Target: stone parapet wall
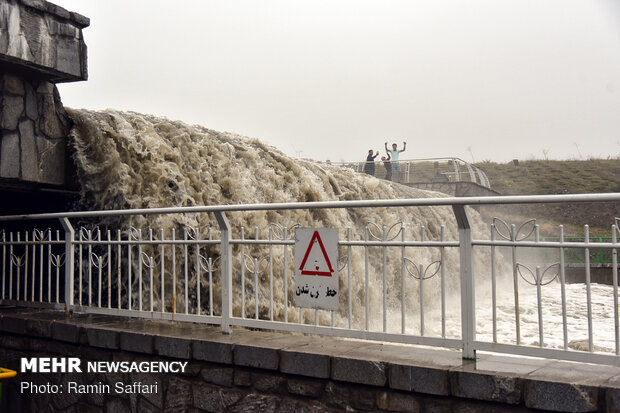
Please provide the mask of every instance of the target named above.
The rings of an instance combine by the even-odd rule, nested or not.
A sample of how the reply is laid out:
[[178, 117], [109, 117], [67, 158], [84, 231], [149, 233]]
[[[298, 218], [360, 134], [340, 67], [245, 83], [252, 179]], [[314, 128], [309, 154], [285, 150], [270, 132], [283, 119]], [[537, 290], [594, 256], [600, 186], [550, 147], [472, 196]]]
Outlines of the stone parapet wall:
[[[69, 318], [61, 311], [0, 308], [0, 366], [19, 370], [21, 357], [78, 357], [84, 365], [88, 361], [175, 361], [188, 362], [184, 373], [21, 373], [5, 382], [5, 399], [0, 407], [16, 413], [37, 411], [58, 412], [163, 412], [173, 411], [204, 412], [472, 412], [532, 412], [536, 411], [615, 412], [620, 408], [620, 368], [509, 357], [481, 356], [476, 362], [460, 360], [460, 352], [330, 338], [240, 330], [234, 330], [232, 335], [224, 335], [215, 327], [194, 324], [93, 315], [75, 315]], [[23, 381], [39, 386], [54, 385], [63, 387], [52, 393], [33, 394], [19, 390]], [[115, 392], [115, 384], [156, 386], [157, 392]], [[79, 394], [66, 391], [69, 382], [95, 386], [92, 392]]]
[[71, 126], [71, 122], [62, 105], [56, 86], [48, 81], [36, 81], [22, 78], [10, 73], [1, 73], [0, 78], [0, 178], [16, 179], [22, 181], [59, 185], [66, 185], [67, 139]]

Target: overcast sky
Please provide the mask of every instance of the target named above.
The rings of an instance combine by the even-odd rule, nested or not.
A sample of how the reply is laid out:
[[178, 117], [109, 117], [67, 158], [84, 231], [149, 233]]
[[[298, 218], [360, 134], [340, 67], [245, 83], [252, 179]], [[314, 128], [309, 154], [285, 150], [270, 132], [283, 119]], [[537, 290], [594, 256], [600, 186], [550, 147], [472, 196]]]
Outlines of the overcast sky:
[[369, 149], [382, 150], [385, 141], [409, 144], [401, 159], [459, 157], [467, 161], [509, 161], [513, 159], [575, 159], [620, 157], [620, 3], [616, 0], [304, 0], [224, 0], [220, 1], [158, 0], [53, 0], [58, 5], [91, 18], [91, 26], [83, 30], [88, 49], [89, 81], [58, 85], [64, 105], [72, 108], [133, 110], [257, 138], [292, 156], [335, 161], [364, 160]]

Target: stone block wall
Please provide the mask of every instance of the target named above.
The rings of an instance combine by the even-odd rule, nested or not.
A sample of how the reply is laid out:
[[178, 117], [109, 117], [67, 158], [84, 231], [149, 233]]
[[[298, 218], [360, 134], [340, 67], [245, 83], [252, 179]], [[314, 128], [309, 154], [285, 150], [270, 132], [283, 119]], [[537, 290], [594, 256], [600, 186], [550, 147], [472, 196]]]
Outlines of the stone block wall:
[[29, 183], [64, 186], [72, 182], [67, 176], [68, 157], [67, 152], [67, 139], [71, 126], [71, 122], [62, 105], [55, 83], [83, 80], [87, 79], [86, 47], [81, 30], [89, 24], [89, 19], [43, 0], [1, 0], [0, 6], [0, 179], [5, 187], [7, 181], [14, 183]]
[[2, 137], [0, 143], [0, 177], [24, 181], [58, 185], [66, 185], [67, 139], [71, 126], [71, 122], [62, 105], [56, 86], [49, 81], [37, 81], [21, 78], [13, 73], [0, 73], [0, 128]]
[[[28, 337], [8, 332], [11, 328], [6, 321], [0, 341], [0, 358], [4, 367], [18, 370], [20, 357], [77, 357], [82, 360], [127, 362], [188, 361], [186, 372], [173, 374], [132, 372], [128, 373], [19, 373], [17, 377], [6, 381], [3, 407], [14, 413], [45, 411], [53, 413], [90, 412], [96, 413], [165, 412], [212, 412], [233, 413], [256, 412], [268, 413], [327, 412], [444, 412], [467, 411], [473, 413], [499, 411], [523, 413], [530, 410], [513, 403], [492, 402], [427, 395], [389, 388], [387, 384], [386, 363], [340, 358], [332, 360], [327, 356], [257, 347], [251, 344], [234, 346], [230, 344], [105, 330], [75, 331], [63, 338], [64, 325], [44, 327], [43, 335], [57, 335], [58, 339]], [[118, 391], [117, 382], [124, 388], [129, 385], [134, 392]], [[447, 384], [440, 381], [428, 384], [429, 388]], [[25, 382], [32, 384], [23, 393], [20, 385]], [[308, 367], [299, 372], [299, 365]], [[68, 383], [75, 383], [71, 391]], [[256, 333], [259, 344], [261, 335]]]
[[[620, 367], [490, 355], [480, 356], [475, 362], [462, 360], [459, 352], [444, 350], [300, 335], [235, 329], [232, 335], [223, 335], [218, 328], [199, 324], [98, 315], [76, 314], [40, 309], [0, 308], [0, 366], [18, 371], [17, 376], [5, 381], [5, 395], [0, 411], [23, 412], [192, 412], [272, 412], [393, 412], [436, 413], [467, 412], [471, 413], [556, 411], [561, 412], [620, 412]], [[139, 371], [86, 371], [86, 362], [163, 362], [186, 363], [184, 371], [170, 373]], [[72, 357], [80, 359], [83, 372], [42, 372], [20, 371], [21, 357]]]

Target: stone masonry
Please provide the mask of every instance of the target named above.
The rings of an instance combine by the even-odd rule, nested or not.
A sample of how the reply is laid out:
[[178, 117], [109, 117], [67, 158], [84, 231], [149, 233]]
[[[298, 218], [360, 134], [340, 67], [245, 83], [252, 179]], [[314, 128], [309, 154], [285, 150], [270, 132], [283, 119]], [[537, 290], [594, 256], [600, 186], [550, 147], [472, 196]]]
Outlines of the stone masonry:
[[82, 29], [90, 24], [89, 19], [79, 14], [70, 12], [58, 6], [43, 0], [3, 0], [0, 4], [0, 59], [5, 67], [10, 67], [24, 76], [45, 79], [53, 83], [83, 80], [87, 79], [86, 47], [82, 35]]
[[42, 0], [2, 0], [0, 7], [0, 178], [14, 181], [58, 185], [68, 185], [66, 174], [67, 150], [67, 140], [71, 122], [63, 107], [55, 83], [87, 80], [86, 49], [81, 29], [89, 25], [89, 19]]
[[63, 107], [56, 87], [53, 83], [23, 79], [13, 74], [5, 72], [0, 75], [0, 125], [2, 136], [0, 147], [0, 177], [40, 183], [62, 185], [66, 184], [65, 174], [67, 158], [67, 138], [71, 125], [70, 120]]
[[[225, 335], [216, 327], [199, 324], [98, 315], [67, 315], [61, 311], [0, 307], [0, 366], [18, 371], [18, 375], [5, 381], [4, 397], [0, 409], [17, 413], [38, 411], [55, 412], [232, 412], [471, 412], [618, 412], [620, 408], [620, 367], [492, 355], [479, 355], [477, 361], [463, 361], [458, 351], [454, 351], [311, 336], [235, 329], [231, 335]], [[175, 361], [188, 362], [183, 373], [101, 372], [32, 373], [19, 371], [21, 357], [78, 357], [84, 366], [87, 362]], [[156, 386], [156, 391], [118, 392], [115, 384]], [[22, 391], [22, 382], [41, 389], [58, 386], [52, 390], [34, 393], [30, 390]], [[92, 389], [87, 392], [69, 391], [70, 382], [79, 389]]]

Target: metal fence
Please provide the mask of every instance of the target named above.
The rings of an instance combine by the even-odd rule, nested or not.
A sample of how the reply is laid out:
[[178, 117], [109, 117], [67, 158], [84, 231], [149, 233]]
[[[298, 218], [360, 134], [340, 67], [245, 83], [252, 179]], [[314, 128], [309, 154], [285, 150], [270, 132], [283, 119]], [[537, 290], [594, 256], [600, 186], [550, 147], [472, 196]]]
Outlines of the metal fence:
[[[610, 313], [598, 319], [592, 308], [601, 305], [589, 280], [589, 265], [584, 267], [586, 281], [581, 294], [569, 297], [564, 276], [565, 251], [581, 251], [587, 263], [592, 245], [587, 238], [575, 242], [564, 237], [561, 226], [557, 241], [542, 241], [534, 219], [518, 225], [497, 218], [474, 239], [468, 206], [544, 203], [620, 202], [620, 194], [445, 198], [238, 205], [62, 213], [0, 217], [0, 223], [21, 226], [43, 220], [60, 220], [63, 230], [2, 230], [0, 304], [64, 308], [79, 312], [199, 322], [220, 325], [224, 333], [230, 333], [233, 326], [328, 335], [460, 349], [464, 358], [475, 358], [476, 350], [620, 365], [617, 263], [617, 220], [610, 223], [611, 242], [597, 242], [596, 247], [610, 252], [612, 263], [612, 286], [603, 292]], [[338, 312], [294, 307], [293, 260], [295, 226], [288, 227], [272, 224], [267, 228], [232, 228], [227, 216], [262, 211], [375, 208], [397, 209], [405, 215], [407, 207], [430, 208], [436, 206], [450, 207], [454, 217], [431, 237], [424, 227], [405, 228], [402, 223], [364, 223], [362, 234], [340, 227], [338, 271], [342, 293]], [[91, 219], [152, 214], [214, 214], [218, 225], [213, 228], [183, 228], [182, 232], [133, 228], [103, 229], [90, 225], [75, 229], [73, 223]], [[549, 329], [546, 303], [550, 292], [557, 293], [561, 328]], [[558, 262], [537, 262], [535, 266], [521, 259], [530, 250], [557, 251]], [[582, 317], [571, 313], [574, 300], [587, 310]], [[572, 337], [575, 318], [580, 322], [580, 335]], [[599, 344], [601, 331], [605, 331], [611, 344]], [[522, 330], [526, 325], [535, 328], [526, 340]], [[584, 342], [578, 349], [572, 345], [576, 338]]]
[[[375, 176], [382, 179], [394, 180], [404, 184], [425, 183], [448, 182], [472, 182], [487, 188], [491, 188], [490, 182], [485, 172], [477, 166], [458, 158], [428, 158], [424, 159], [413, 159], [397, 161], [388, 161], [390, 171], [392, 171], [390, 176], [386, 176], [388, 170], [385, 165], [387, 163], [382, 161], [368, 162], [332, 162], [332, 165], [340, 166], [350, 168], [358, 172], [364, 172], [368, 173], [371, 169]], [[396, 163], [399, 165], [400, 173], [399, 175], [394, 172]], [[368, 169], [369, 164], [373, 164], [374, 168]]]

